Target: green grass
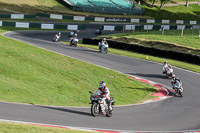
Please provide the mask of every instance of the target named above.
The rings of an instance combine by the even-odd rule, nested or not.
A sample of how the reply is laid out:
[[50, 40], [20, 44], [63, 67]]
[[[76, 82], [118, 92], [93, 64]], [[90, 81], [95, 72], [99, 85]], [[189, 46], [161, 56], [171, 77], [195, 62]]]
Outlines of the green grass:
[[[125, 39], [126, 42], [141, 45], [145, 45], [153, 47], [157, 47], [163, 49], [179, 51], [192, 53], [196, 54], [200, 54], [200, 44], [199, 31], [197, 30], [190, 30], [186, 29], [183, 33], [183, 37], [181, 37], [181, 30], [165, 30], [163, 36], [161, 31], [155, 31], [143, 32], [127, 33], [115, 34], [105, 36], [112, 39], [110, 40], [124, 41], [121, 39]], [[159, 45], [160, 42], [165, 43], [167, 44], [165, 45]], [[152, 42], [155, 42], [155, 45], [152, 44]]]
[[[183, 62], [170, 59], [157, 57], [154, 56], [141, 54], [128, 51], [124, 50], [120, 50], [111, 48], [109, 48], [109, 53], [111, 53], [120, 55], [127, 56], [131, 57], [145, 60], [146, 58], [146, 56], [148, 56], [148, 60], [160, 63], [163, 63], [166, 59], [171, 65], [182, 68], [196, 72], [200, 73], [200, 69], [199, 65], [196, 65], [188, 63]], [[97, 51], [98, 47], [98, 46], [91, 45], [85, 44], [77, 44], [80, 46], [89, 48], [94, 49], [96, 49]]]
[[62, 128], [50, 127], [46, 127], [35, 125], [22, 124], [7, 122], [0, 122], [0, 133], [93, 133], [93, 132], [77, 130], [66, 129]]
[[[129, 79], [127, 75], [124, 75], [114, 71], [106, 69], [80, 61], [57, 54], [23, 43], [0, 36], [0, 81], [0, 100], [5, 101], [25, 103], [42, 104], [46, 105], [71, 106], [88, 106], [89, 100], [89, 90], [95, 91], [98, 87], [98, 83], [102, 80], [106, 81], [109, 88], [111, 92], [111, 96], [115, 96], [116, 103], [117, 105], [138, 103], [139, 102], [152, 98], [151, 94], [157, 91], [153, 86], [134, 80]], [[0, 33], [6, 31], [4, 30], [0, 30]]]
[[157, 7], [153, 7], [153, 8], [146, 6], [141, 6], [145, 8], [145, 10], [144, 15], [147, 16], [152, 17], [158, 19], [163, 19], [180, 20], [178, 19], [187, 20], [200, 20], [199, 13], [200, 15], [200, 6], [197, 5], [199, 4], [190, 4], [188, 8], [182, 5], [180, 6], [165, 7], [161, 10], [160, 11], [159, 6]]

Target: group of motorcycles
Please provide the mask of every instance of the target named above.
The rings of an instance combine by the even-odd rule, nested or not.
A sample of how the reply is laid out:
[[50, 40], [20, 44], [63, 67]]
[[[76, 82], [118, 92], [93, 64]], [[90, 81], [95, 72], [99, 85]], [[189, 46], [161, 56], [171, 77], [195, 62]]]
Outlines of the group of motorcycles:
[[[101, 102], [104, 97], [101, 95], [96, 95], [95, 97], [91, 91], [89, 93], [91, 94], [90, 98], [91, 102], [90, 104], [92, 104], [91, 107], [91, 112], [92, 116], [96, 117], [97, 116], [101, 115], [101, 111], [102, 112], [100, 104], [102, 104]], [[112, 96], [109, 101], [108, 99], [106, 102], [105, 109], [106, 115], [107, 117], [111, 117], [112, 115], [114, 102], [114, 98]], [[176, 82], [172, 84], [173, 86], [175, 96], [179, 96], [182, 97], [183, 89], [182, 81], [178, 80]], [[71, 31], [69, 35], [69, 45], [77, 47], [78, 42], [77, 35], [77, 31]], [[99, 52], [104, 53], [106, 54], [108, 51], [108, 43], [107, 43], [105, 38], [100, 42], [98, 43], [99, 47]], [[168, 77], [166, 78], [172, 78], [172, 82], [175, 78], [174, 72], [172, 68], [173, 67], [164, 67], [164, 64], [163, 66], [163, 70], [165, 70], [165, 73], [162, 74], [164, 74]], [[61, 33], [60, 32], [54, 36], [53, 41], [53, 42], [57, 42], [61, 37]], [[99, 30], [94, 33], [96, 34], [100, 34], [102, 33], [101, 28]], [[108, 106], [108, 105], [112, 107], [110, 109]]]
[[[168, 78], [172, 78], [172, 81], [171, 80], [173, 87], [174, 91], [174, 95], [177, 96], [183, 97], [182, 96], [183, 90], [183, 86], [181, 81], [180, 80], [176, 80], [173, 69], [171, 68], [173, 67], [169, 68], [170, 67], [164, 68], [164, 65], [163, 67], [163, 71], [165, 68], [165, 74], [167, 77]], [[173, 83], [174, 81], [173, 80], [175, 80], [175, 83]]]
[[[76, 29], [75, 31], [71, 31], [69, 35], [70, 40], [69, 38], [69, 44], [70, 46], [74, 46], [77, 47], [78, 41], [77, 36], [77, 32], [78, 32]], [[55, 42], [59, 42], [57, 41], [61, 38], [61, 34], [59, 31], [59, 33], [55, 35], [52, 41]]]
[[[91, 112], [92, 116], [96, 117], [97, 116], [101, 115], [101, 111], [102, 112], [100, 104], [103, 104], [101, 103], [103, 96], [101, 95], [96, 95], [95, 97], [91, 91], [89, 93], [91, 94], [90, 98], [91, 102], [90, 104], [92, 104], [91, 107]], [[106, 115], [107, 117], [111, 117], [112, 115], [114, 102], [114, 98], [112, 96], [109, 101], [106, 101], [105, 109]], [[183, 87], [182, 83], [179, 79], [179, 81], [176, 81], [173, 85], [174, 93], [177, 97], [178, 96], [182, 97]], [[174, 78], [174, 72], [172, 68], [162, 68], [166, 70], [165, 75], [169, 78]], [[111, 105], [111, 109], [108, 108], [109, 103]]]
[[[78, 41], [79, 41], [77, 37], [77, 34], [78, 30], [73, 30], [75, 31], [71, 31], [69, 35], [69, 45], [72, 46], [77, 47]], [[107, 54], [108, 50], [108, 45], [109, 44], [100, 42], [98, 43], [99, 47], [99, 52]], [[61, 34], [59, 31], [59, 33], [55, 35], [52, 41], [55, 42], [59, 42], [57, 41], [61, 38]], [[102, 32], [101, 29], [100, 32]]]

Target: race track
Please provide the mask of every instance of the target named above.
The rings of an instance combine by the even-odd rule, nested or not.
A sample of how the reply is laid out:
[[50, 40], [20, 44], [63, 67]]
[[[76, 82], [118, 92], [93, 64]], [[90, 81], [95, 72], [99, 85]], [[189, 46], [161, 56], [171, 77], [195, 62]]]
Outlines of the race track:
[[[174, 73], [183, 81], [184, 89], [183, 98], [177, 97], [173, 97], [166, 100], [148, 104], [135, 105], [127, 107], [120, 107], [114, 108], [113, 116], [111, 118], [101, 117], [96, 118], [91, 116], [89, 108], [58, 107], [54, 107], [8, 103], [0, 102], [0, 119], [5, 119], [41, 123], [81, 127], [99, 128], [103, 129], [133, 131], [183, 131], [200, 129], [200, 75], [195, 73], [184, 70], [178, 68], [174, 68]], [[170, 79], [165, 78], [162, 74], [162, 64], [155, 63], [147, 61], [111, 54], [102, 54], [90, 49], [79, 47], [72, 47], [59, 43], [54, 43], [51, 41], [56, 32], [54, 31], [16, 31], [4, 34], [5, 36], [20, 40], [24, 42], [68, 56], [84, 61], [121, 72], [127, 74], [138, 76], [146, 79], [170, 86]], [[79, 38], [86, 37], [94, 37], [93, 31], [87, 30], [79, 32], [78, 36]], [[62, 36], [66, 36], [70, 33], [66, 31], [67, 32], [62, 32]], [[62, 39], [67, 41], [67, 37]]]

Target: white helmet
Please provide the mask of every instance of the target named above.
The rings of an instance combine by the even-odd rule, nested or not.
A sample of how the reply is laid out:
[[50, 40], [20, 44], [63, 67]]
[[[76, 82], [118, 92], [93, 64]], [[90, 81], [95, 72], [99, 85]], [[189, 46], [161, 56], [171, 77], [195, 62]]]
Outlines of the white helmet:
[[61, 32], [59, 32], [59, 35], [61, 35]]
[[77, 34], [74, 34], [74, 37], [77, 37]]
[[106, 38], [103, 38], [103, 41], [106, 41]]

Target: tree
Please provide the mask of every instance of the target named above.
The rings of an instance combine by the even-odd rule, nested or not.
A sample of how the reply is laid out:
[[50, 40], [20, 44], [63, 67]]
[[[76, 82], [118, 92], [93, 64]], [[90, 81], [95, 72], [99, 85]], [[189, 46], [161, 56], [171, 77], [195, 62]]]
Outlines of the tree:
[[164, 6], [166, 2], [171, 1], [169, 0], [160, 0], [160, 9], [161, 11]]
[[154, 7], [155, 1], [157, 0], [153, 0], [153, 2], [151, 6], [152, 7]]
[[188, 5], [189, 0], [186, 0], [186, 7], [189, 7], [189, 3]]

